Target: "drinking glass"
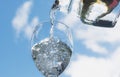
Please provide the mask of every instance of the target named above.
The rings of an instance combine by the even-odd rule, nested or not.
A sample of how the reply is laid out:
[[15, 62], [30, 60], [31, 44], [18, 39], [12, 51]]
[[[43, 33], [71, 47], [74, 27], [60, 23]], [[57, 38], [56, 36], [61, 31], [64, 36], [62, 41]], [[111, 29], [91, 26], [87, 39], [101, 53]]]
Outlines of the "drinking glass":
[[72, 37], [71, 32], [68, 26], [63, 23], [56, 21], [54, 21], [54, 25], [53, 23], [52, 25], [50, 21], [45, 21], [47, 22], [43, 22], [37, 25], [34, 29], [31, 41], [31, 45], [32, 57], [39, 71], [41, 71], [42, 74], [46, 77], [58, 77], [65, 69], [69, 63], [72, 53], [72, 45], [73, 47], [72, 41]]

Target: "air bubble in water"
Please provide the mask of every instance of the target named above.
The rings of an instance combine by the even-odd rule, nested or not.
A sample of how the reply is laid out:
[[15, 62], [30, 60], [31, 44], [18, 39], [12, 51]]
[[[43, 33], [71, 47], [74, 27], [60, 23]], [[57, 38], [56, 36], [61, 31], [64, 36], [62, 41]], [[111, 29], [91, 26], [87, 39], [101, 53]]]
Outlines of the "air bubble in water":
[[36, 65], [39, 70], [40, 71], [47, 77], [56, 77], [62, 73], [67, 66], [70, 60], [72, 52], [69, 46], [66, 46], [68, 45], [58, 39], [51, 38], [47, 38], [43, 40], [39, 43], [35, 43], [37, 44], [33, 45], [32, 50], [32, 56]]

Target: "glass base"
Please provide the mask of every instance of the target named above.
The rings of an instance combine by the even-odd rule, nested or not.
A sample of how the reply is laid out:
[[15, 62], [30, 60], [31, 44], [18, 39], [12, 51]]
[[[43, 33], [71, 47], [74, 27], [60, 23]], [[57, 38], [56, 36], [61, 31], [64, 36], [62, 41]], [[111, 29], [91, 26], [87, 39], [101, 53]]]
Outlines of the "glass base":
[[46, 77], [57, 77], [59, 76], [53, 75], [49, 75]]

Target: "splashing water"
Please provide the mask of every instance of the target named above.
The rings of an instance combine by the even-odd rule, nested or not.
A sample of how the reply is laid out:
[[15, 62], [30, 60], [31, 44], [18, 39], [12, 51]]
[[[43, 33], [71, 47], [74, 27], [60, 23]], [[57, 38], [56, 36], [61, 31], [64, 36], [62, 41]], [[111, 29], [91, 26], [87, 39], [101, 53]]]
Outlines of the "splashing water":
[[54, 35], [53, 36], [54, 32], [54, 24], [56, 11], [59, 9], [59, 0], [56, 0], [52, 7], [50, 11], [50, 17], [51, 27], [52, 25], [50, 32], [50, 37], [53, 37]]
[[69, 46], [63, 42], [57, 39], [53, 38], [47, 38], [43, 40], [39, 43], [36, 43], [32, 48], [32, 56], [36, 65], [39, 70], [40, 71], [47, 77], [58, 77], [58, 75], [60, 75], [64, 70], [67, 66], [70, 60], [70, 59], [72, 52]]
[[[38, 42], [32, 46], [32, 57], [36, 65], [39, 70], [40, 71], [47, 77], [58, 77], [65, 69], [69, 63], [72, 53], [72, 50], [71, 49], [66, 43], [55, 37], [54, 33], [54, 29], [56, 29], [55, 26], [55, 15], [57, 10], [59, 10], [59, 0], [56, 0], [51, 9], [50, 14], [50, 24], [51, 22], [50, 37], [48, 38], [46, 38], [39, 42]], [[63, 25], [65, 25], [61, 23], [61, 27]]]

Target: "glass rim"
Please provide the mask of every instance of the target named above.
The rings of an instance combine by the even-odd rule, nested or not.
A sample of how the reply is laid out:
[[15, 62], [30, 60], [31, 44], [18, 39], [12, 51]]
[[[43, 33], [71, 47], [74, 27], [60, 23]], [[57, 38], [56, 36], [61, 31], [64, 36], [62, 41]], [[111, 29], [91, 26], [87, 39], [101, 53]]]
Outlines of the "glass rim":
[[[38, 25], [33, 26], [33, 29], [30, 41], [30, 46], [31, 48], [33, 44], [32, 40], [33, 42], [33, 39], [37, 36], [35, 35], [38, 31], [39, 33], [40, 25], [41, 25], [45, 23], [51, 23], [51, 20], [44, 20], [46, 21], [42, 21], [37, 24]], [[54, 20], [55, 24], [56, 22], [61, 24], [65, 26], [68, 32], [70, 32], [69, 35], [70, 35], [69, 37], [67, 32], [67, 36], [69, 40], [71, 45], [70, 46], [70, 47], [73, 52], [73, 42], [72, 32], [69, 26], [67, 25], [63, 22], [56, 20]], [[71, 38], [72, 40], [72, 41], [70, 40]], [[38, 30], [37, 31], [37, 29], [38, 29]]]

